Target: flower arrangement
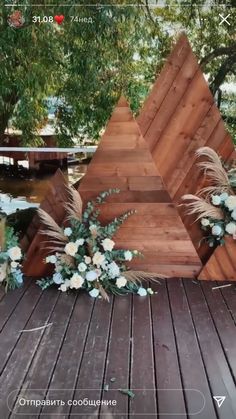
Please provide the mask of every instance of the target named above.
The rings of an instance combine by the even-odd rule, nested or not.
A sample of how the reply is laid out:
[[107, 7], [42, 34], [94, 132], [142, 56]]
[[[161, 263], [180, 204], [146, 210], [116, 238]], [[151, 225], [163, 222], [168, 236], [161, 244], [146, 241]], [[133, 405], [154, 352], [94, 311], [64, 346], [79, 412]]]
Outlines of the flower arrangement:
[[18, 288], [22, 285], [23, 281], [23, 274], [21, 268], [22, 253], [19, 244], [18, 237], [14, 232], [13, 228], [5, 225], [5, 220], [0, 220], [0, 283], [5, 286], [5, 290]]
[[52, 277], [37, 281], [38, 284], [44, 289], [56, 283], [60, 291], [65, 292], [71, 289], [79, 290], [83, 289], [87, 291], [91, 297], [101, 297], [109, 301], [108, 293], [117, 294], [117, 295], [132, 292], [136, 293], [142, 296], [153, 293], [151, 289], [142, 287], [141, 279], [154, 279], [157, 275], [144, 274], [146, 273], [128, 270], [126, 264], [134, 258], [142, 256], [137, 250], [119, 249], [115, 249], [115, 243], [112, 239], [118, 229], [135, 211], [129, 211], [121, 216], [116, 218], [107, 225], [103, 226], [98, 219], [100, 212], [99, 206], [112, 194], [119, 193], [119, 189], [113, 189], [100, 193], [96, 199], [88, 203], [84, 211], [82, 213], [82, 203], [79, 193], [73, 188], [69, 188], [70, 200], [66, 207], [66, 211], [68, 215], [65, 227], [61, 228], [55, 222], [48, 214], [39, 209], [39, 215], [43, 224], [47, 226], [47, 230], [42, 232], [50, 238], [49, 242], [52, 245], [48, 249], [53, 253], [46, 257], [45, 262], [53, 265], [54, 269]]
[[236, 240], [236, 169], [234, 165], [229, 168], [223, 163], [217, 153], [209, 147], [202, 147], [197, 152], [197, 157], [207, 157], [207, 161], [199, 163], [200, 168], [204, 170], [205, 174], [210, 185], [203, 188], [198, 195], [185, 195], [182, 197], [188, 209], [188, 214], [197, 215], [196, 221], [200, 221], [201, 227], [206, 234], [205, 239], [210, 247], [214, 247], [218, 245], [223, 245], [225, 236], [230, 236]]

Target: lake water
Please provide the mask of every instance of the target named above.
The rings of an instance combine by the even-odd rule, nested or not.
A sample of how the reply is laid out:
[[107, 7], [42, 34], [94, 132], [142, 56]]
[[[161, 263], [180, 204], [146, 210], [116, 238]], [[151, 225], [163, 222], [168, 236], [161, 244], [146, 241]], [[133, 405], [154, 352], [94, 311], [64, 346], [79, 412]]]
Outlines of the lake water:
[[[18, 209], [25, 209], [31, 207], [38, 207], [44, 198], [48, 188], [51, 177], [52, 178], [53, 174], [30, 176], [24, 178], [20, 177], [12, 177], [0, 175], [0, 211], [4, 212], [8, 214], [14, 213]], [[63, 170], [64, 175], [68, 180], [69, 184], [73, 184], [81, 178], [86, 171], [87, 166], [85, 165], [80, 164], [69, 166], [68, 169]], [[26, 162], [22, 162], [23, 167], [27, 166]]]

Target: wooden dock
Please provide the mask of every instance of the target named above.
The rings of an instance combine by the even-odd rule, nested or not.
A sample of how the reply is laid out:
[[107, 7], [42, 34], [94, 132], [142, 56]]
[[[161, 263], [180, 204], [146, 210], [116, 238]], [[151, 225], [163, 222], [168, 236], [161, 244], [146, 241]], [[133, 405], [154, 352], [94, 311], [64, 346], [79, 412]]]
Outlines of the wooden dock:
[[[86, 294], [62, 294], [53, 289], [42, 292], [32, 279], [27, 281], [22, 289], [1, 296], [0, 307], [0, 342], [1, 346], [0, 359], [1, 376], [0, 387], [1, 418], [74, 418], [149, 418], [232, 419], [236, 418], [236, 392], [235, 388], [236, 372], [236, 300], [235, 285], [213, 290], [216, 283], [175, 279], [155, 284], [156, 294], [150, 297], [127, 296], [115, 298], [109, 303], [99, 300], [95, 301]], [[91, 400], [116, 401], [116, 406], [69, 406], [68, 400], [82, 400], [87, 398]], [[39, 405], [23, 406], [23, 400], [44, 400], [45, 396], [50, 400], [62, 400], [65, 404], [47, 406]], [[212, 396], [226, 396], [223, 405], [219, 409]], [[134, 395], [132, 399], [120, 389], [131, 389]], [[47, 328], [26, 332], [46, 324]]]

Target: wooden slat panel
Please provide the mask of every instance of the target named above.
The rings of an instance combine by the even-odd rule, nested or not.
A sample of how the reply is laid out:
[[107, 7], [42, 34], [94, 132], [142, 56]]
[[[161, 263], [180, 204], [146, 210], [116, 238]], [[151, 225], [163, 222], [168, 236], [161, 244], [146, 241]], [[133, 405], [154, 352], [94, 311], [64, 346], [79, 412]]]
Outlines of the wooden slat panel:
[[131, 371], [130, 386], [136, 396], [130, 400], [130, 416], [141, 415], [144, 417], [156, 417], [157, 411], [154, 371], [155, 371], [153, 352], [152, 325], [150, 321], [150, 298], [141, 299], [137, 296], [133, 296], [132, 343]]
[[[184, 283], [194, 322], [203, 358], [211, 389], [213, 395], [225, 395], [227, 402], [222, 405], [220, 409], [216, 408], [219, 419], [223, 419], [227, 418], [232, 419], [236, 418], [236, 412], [235, 387], [232, 375], [226, 357], [230, 357], [230, 366], [235, 368], [235, 355], [236, 341], [235, 334], [232, 336], [232, 331], [235, 327], [232, 319], [221, 297], [217, 298], [220, 294], [216, 291], [212, 291], [208, 283], [203, 284], [203, 289], [207, 288], [205, 295], [207, 294], [207, 304], [201, 289], [200, 284], [193, 283], [192, 281], [185, 281]], [[221, 338], [224, 339], [223, 344], [227, 350], [226, 354], [222, 349]], [[217, 332], [214, 323], [217, 318], [218, 323]], [[224, 381], [218, 378], [224, 376]], [[213, 320], [210, 316], [213, 315]]]
[[[143, 135], [145, 135], [151, 123], [167, 94], [172, 84], [179, 72], [191, 48], [186, 37], [185, 36], [181, 36], [175, 47], [167, 59], [164, 67], [159, 76], [155, 82], [153, 87], [150, 93], [145, 101], [143, 107], [143, 111], [139, 115], [137, 120], [142, 130]], [[158, 96], [155, 94], [158, 89]]]
[[[234, 146], [231, 138], [227, 132], [223, 121], [212, 96], [206, 81], [188, 42], [186, 35], [182, 34], [179, 39], [159, 77], [156, 82], [137, 119], [141, 131], [148, 143], [157, 167], [174, 202], [178, 203], [184, 194], [194, 194], [204, 185], [204, 178], [195, 164], [195, 152], [199, 147], [208, 146], [217, 151], [226, 161], [230, 161], [235, 155]], [[198, 254], [204, 264], [213, 251], [203, 243], [199, 246], [203, 233], [199, 225], [191, 223], [193, 220], [184, 213], [183, 209], [179, 208], [179, 213], [198, 253]], [[185, 46], [186, 52], [180, 57], [181, 46]], [[170, 71], [170, 67], [180, 69], [177, 71]], [[160, 88], [164, 82], [163, 90]]]
[[[21, 334], [1, 376], [0, 387], [1, 397], [2, 401], [1, 406], [1, 415], [5, 418], [9, 417], [9, 409], [13, 409], [16, 402], [18, 393], [21, 388], [28, 370], [35, 355], [43, 335], [46, 329], [42, 329], [34, 332], [26, 332]], [[25, 325], [26, 330], [39, 327], [50, 322], [50, 317], [54, 309], [54, 307], [59, 295], [54, 289], [50, 289], [42, 295], [35, 309], [33, 305], [30, 305], [25, 299], [22, 305], [28, 305], [31, 309], [31, 315], [29, 320]], [[3, 342], [0, 335], [1, 342], [1, 346], [3, 349]], [[27, 413], [29, 416], [29, 407], [27, 407]], [[10, 417], [16, 417], [13, 413]], [[43, 364], [39, 366], [43, 369]]]
[[[48, 244], [46, 246], [45, 242], [47, 238], [40, 233], [41, 227], [38, 216], [36, 215], [33, 220], [28, 229], [25, 239], [23, 239], [23, 243], [27, 242], [29, 246], [27, 249], [26, 258], [23, 264], [23, 270], [25, 275], [33, 277], [42, 277], [51, 273], [51, 268], [47, 267], [43, 260], [49, 252], [45, 248]], [[62, 224], [65, 217], [65, 210], [64, 205], [68, 198], [68, 193], [66, 188], [67, 182], [60, 170], [58, 170], [52, 179], [49, 185], [49, 189], [45, 195], [44, 201], [40, 204], [40, 208], [49, 213], [58, 224]]]
[[[68, 326], [76, 298], [76, 292], [69, 299], [66, 293], [61, 293], [58, 300], [51, 317], [51, 321], [52, 325], [45, 330], [40, 347], [39, 347], [25, 378], [20, 395], [26, 399], [33, 399], [43, 400], [45, 396], [54, 370], [64, 337], [66, 331]], [[30, 406], [30, 415], [33, 417], [40, 413], [41, 406]], [[16, 415], [22, 415], [25, 411], [25, 407], [19, 405], [15, 407], [14, 411]]]
[[[108, 408], [111, 415], [118, 415], [123, 418], [128, 417], [128, 412], [129, 402], [128, 398], [119, 391], [119, 389], [129, 389], [130, 365], [130, 344], [131, 328], [132, 296], [120, 296], [119, 298], [115, 298], [113, 310], [111, 331], [107, 356], [104, 380], [104, 387], [108, 385], [108, 391], [103, 391], [102, 398], [104, 400], [116, 400], [117, 404]], [[106, 414], [107, 412], [105, 408], [101, 406], [101, 413]], [[114, 382], [111, 381], [113, 378]]]
[[[155, 356], [156, 370], [155, 368], [157, 388], [162, 390], [157, 391], [158, 395], [158, 418], [163, 419], [174, 417], [176, 416], [181, 419], [186, 419], [186, 408], [184, 399], [182, 378], [180, 372], [180, 366], [178, 360], [175, 338], [172, 322], [171, 308], [169, 302], [167, 290], [165, 281], [161, 281], [161, 285], [152, 284], [152, 288], [157, 294], [152, 296], [151, 301], [153, 324], [154, 352]], [[162, 364], [162, 368], [158, 367]]]
[[225, 241], [225, 245], [217, 247], [212, 255], [205, 265], [200, 273], [198, 278], [204, 280], [209, 279], [207, 280], [230, 281], [236, 281], [236, 241], [231, 237], [227, 237]]
[[[214, 402], [212, 397], [211, 390], [209, 387], [207, 374], [203, 360], [197, 336], [195, 330], [183, 285], [180, 281], [174, 280], [168, 282], [168, 289], [173, 318], [173, 322], [175, 333], [178, 351], [180, 366], [185, 394], [185, 398], [187, 406], [188, 418], [193, 419], [197, 417], [200, 419], [212, 418], [216, 419], [217, 417], [214, 406]], [[194, 389], [198, 392], [188, 391], [188, 389]], [[204, 405], [204, 401], [206, 401], [205, 407]]]
[[[117, 122], [113, 122], [113, 114], [88, 169], [80, 184], [79, 189], [84, 205], [89, 200], [94, 199], [98, 192], [110, 188], [120, 188], [121, 192], [117, 195], [110, 196], [105, 204], [101, 208], [101, 221], [106, 223], [130, 209], [137, 210], [137, 215], [132, 216], [119, 230], [114, 239], [118, 248], [142, 250], [144, 258], [129, 266], [138, 266], [141, 270], [143, 265], [147, 271], [153, 272], [153, 264], [156, 269], [160, 259], [162, 265], [160, 268], [161, 272], [170, 275], [192, 276], [196, 274], [201, 263], [187, 232], [179, 216], [176, 208], [173, 204], [160, 176], [147, 145], [141, 134], [138, 126], [134, 119], [128, 121], [128, 117], [123, 118], [125, 114], [125, 108], [128, 115], [132, 115], [127, 102], [124, 108], [125, 101], [122, 97], [114, 111], [116, 116], [121, 102], [123, 111], [119, 113], [119, 130]], [[132, 135], [136, 135], [138, 139], [138, 148], [129, 149], [123, 148], [122, 136], [127, 140], [127, 133], [132, 129]], [[117, 144], [116, 148], [107, 147], [110, 138], [111, 143]]]

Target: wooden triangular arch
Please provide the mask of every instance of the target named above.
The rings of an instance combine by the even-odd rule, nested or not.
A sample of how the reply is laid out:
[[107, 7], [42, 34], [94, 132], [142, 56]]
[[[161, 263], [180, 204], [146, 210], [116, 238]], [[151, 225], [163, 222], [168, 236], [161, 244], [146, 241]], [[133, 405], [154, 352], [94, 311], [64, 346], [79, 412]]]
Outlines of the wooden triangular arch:
[[[46, 237], [41, 234], [40, 231], [43, 227], [40, 223], [38, 215], [35, 216], [21, 242], [21, 246], [26, 254], [26, 258], [23, 264], [23, 270], [25, 275], [31, 277], [42, 277], [50, 273], [50, 268], [44, 262], [44, 258], [48, 255], [48, 251], [46, 248], [45, 241]], [[40, 208], [47, 212], [60, 226], [65, 218], [65, 210], [64, 206], [66, 201], [68, 200], [67, 181], [60, 169], [59, 168], [49, 183], [48, 189], [44, 199], [40, 205]]]
[[136, 210], [137, 214], [130, 217], [120, 229], [114, 239], [118, 247], [123, 248], [137, 249], [143, 253], [144, 258], [135, 261], [130, 264], [133, 268], [173, 276], [193, 277], [200, 270], [201, 264], [200, 260], [188, 234], [166, 189], [151, 156], [147, 143], [144, 139], [125, 99], [121, 98], [113, 113], [99, 144], [96, 152], [88, 167], [86, 175], [82, 179], [79, 188], [80, 194], [84, 203], [98, 195], [99, 192], [112, 188], [119, 188], [121, 193], [110, 197], [107, 203], [103, 204], [101, 211], [101, 222], [108, 222], [128, 210]]
[[[203, 178], [195, 164], [195, 151], [201, 146], [209, 146], [219, 153], [225, 161], [231, 160], [235, 154], [233, 142], [224, 125], [223, 120], [199, 65], [185, 34], [182, 34], [173, 50], [168, 58], [164, 67], [154, 85], [137, 119], [140, 129], [150, 148], [155, 163], [174, 202], [178, 203], [182, 195], [189, 193], [195, 194], [202, 186]], [[184, 223], [201, 258], [205, 262], [211, 254], [210, 248], [202, 243], [199, 248], [199, 243], [202, 236], [202, 232], [199, 226], [193, 223], [193, 218], [186, 215], [183, 209], [179, 207], [179, 212]]]

